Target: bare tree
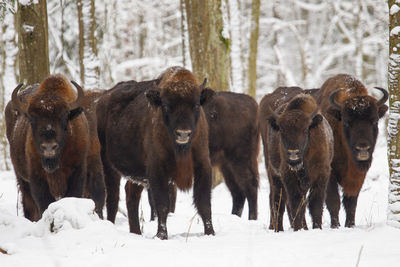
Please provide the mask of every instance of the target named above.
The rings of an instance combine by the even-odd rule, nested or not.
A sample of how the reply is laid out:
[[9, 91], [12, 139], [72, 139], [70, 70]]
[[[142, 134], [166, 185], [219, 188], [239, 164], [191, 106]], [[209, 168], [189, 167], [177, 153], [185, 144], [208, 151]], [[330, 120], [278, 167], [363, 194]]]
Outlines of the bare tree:
[[260, 0], [252, 0], [252, 12], [250, 34], [249, 46], [248, 67], [248, 94], [254, 97], [256, 97], [257, 73], [257, 58], [258, 46], [259, 28], [260, 6]]
[[95, 37], [96, 22], [95, 15], [95, 0], [77, 0], [78, 17], [79, 27], [79, 59], [81, 82], [82, 86], [87, 89], [99, 88], [99, 62], [97, 52], [97, 41]]

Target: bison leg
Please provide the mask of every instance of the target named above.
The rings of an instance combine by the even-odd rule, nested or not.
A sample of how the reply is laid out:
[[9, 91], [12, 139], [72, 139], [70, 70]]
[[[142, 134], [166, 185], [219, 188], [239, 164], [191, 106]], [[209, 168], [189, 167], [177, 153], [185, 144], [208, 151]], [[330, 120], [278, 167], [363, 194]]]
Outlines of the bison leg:
[[177, 192], [177, 187], [175, 183], [171, 182], [170, 182], [168, 186], [169, 194], [169, 211], [170, 213], [174, 213], [175, 211], [176, 202]]
[[87, 173], [86, 162], [85, 162], [81, 165], [76, 167], [75, 169], [69, 177], [68, 180], [68, 189], [65, 196], [68, 197], [73, 197], [82, 198], [84, 193], [84, 188], [86, 184], [87, 177]]
[[195, 161], [194, 172], [194, 178], [193, 193], [194, 203], [200, 216], [202, 219], [204, 226], [204, 233], [207, 235], [215, 235], [212, 223], [211, 212], [211, 192], [212, 180], [211, 167], [210, 163], [207, 164], [200, 161]]
[[340, 202], [340, 198], [338, 189], [338, 185], [335, 178], [331, 176], [328, 182], [327, 190], [326, 195], [326, 202], [327, 208], [330, 214], [331, 220], [331, 228], [337, 228], [340, 226], [339, 219]]
[[30, 184], [26, 182], [20, 178], [17, 177], [18, 185], [19, 185], [19, 189], [21, 192], [23, 209], [24, 213], [24, 217], [32, 221], [36, 221], [40, 219], [39, 212], [34, 200], [32, 197], [30, 188]]
[[141, 234], [139, 218], [139, 204], [141, 196], [141, 194], [143, 190], [143, 186], [133, 183], [132, 183], [128, 181], [125, 186], [126, 198], [126, 204], [128, 213], [130, 232], [133, 233], [137, 234]]
[[346, 214], [345, 228], [346, 227], [354, 227], [355, 225], [355, 217], [358, 195], [356, 196], [347, 196], [343, 195], [343, 203]]
[[283, 217], [285, 210], [286, 198], [286, 192], [284, 189], [279, 177], [277, 176], [272, 176], [270, 180], [270, 193], [269, 197], [270, 203], [270, 222], [269, 229], [273, 230], [276, 232], [283, 231]]
[[[168, 180], [164, 178], [163, 172], [157, 169], [161, 167], [153, 166], [149, 166], [150, 172], [148, 176], [150, 181], [150, 187], [152, 192], [158, 219], [158, 228], [156, 236], [160, 239], [164, 240], [168, 239], [167, 224], [166, 224], [169, 207], [168, 182]], [[159, 162], [156, 159], [155, 162]]]
[[105, 157], [102, 157], [103, 166], [104, 168], [105, 182], [107, 194], [106, 198], [107, 216], [107, 220], [111, 221], [111, 222], [115, 223], [115, 220], [118, 209], [120, 184], [121, 177], [120, 176], [111, 166], [110, 164]]
[[150, 206], [150, 221], [154, 221], [157, 216], [154, 202], [153, 194], [151, 189], [149, 187], [148, 192], [148, 199]]
[[103, 209], [105, 201], [105, 185], [102, 165], [101, 160], [98, 156], [88, 158], [87, 179], [87, 190], [89, 191], [90, 197], [95, 203], [95, 211], [102, 220], [103, 218]]
[[231, 194], [232, 198], [233, 205], [232, 206], [232, 214], [236, 215], [240, 217], [241, 217], [244, 205], [245, 200], [245, 196], [244, 194], [237, 183], [236, 184], [235, 178], [233, 172], [230, 167], [229, 164], [222, 164], [221, 167], [221, 171], [224, 177], [225, 183], [227, 186]]
[[297, 176], [291, 173], [284, 176], [285, 188], [287, 192], [290, 219], [291, 221], [291, 225], [295, 231], [302, 229], [307, 229], [307, 226], [305, 222], [305, 215], [306, 201], [307, 203], [306, 196], [306, 192], [300, 189], [297, 180]]
[[257, 220], [258, 214], [258, 208], [257, 204], [258, 196], [258, 173], [253, 170], [248, 169], [248, 174], [246, 181], [246, 187], [245, 194], [248, 202], [249, 212], [249, 220]]
[[[175, 183], [170, 182], [168, 185], [169, 203], [169, 211], [170, 213], [174, 213], [175, 211], [176, 200], [177, 192], [177, 187]], [[148, 192], [148, 199], [150, 206], [151, 211], [150, 212], [150, 221], [154, 221], [157, 215], [151, 189], [149, 187]]]
[[30, 187], [32, 195], [32, 197], [34, 200], [38, 208], [39, 212], [39, 219], [40, 219], [44, 211], [48, 208], [49, 204], [55, 201], [54, 197], [51, 194], [49, 190], [48, 184], [46, 183], [45, 179], [39, 178], [34, 181], [30, 183]]
[[322, 229], [322, 222], [323, 206], [325, 198], [326, 186], [326, 178], [325, 181], [322, 177], [318, 179], [320, 180], [313, 184], [310, 190], [309, 197], [308, 195], [309, 206], [308, 204], [310, 214], [312, 218], [313, 225], [313, 229], [317, 228]]

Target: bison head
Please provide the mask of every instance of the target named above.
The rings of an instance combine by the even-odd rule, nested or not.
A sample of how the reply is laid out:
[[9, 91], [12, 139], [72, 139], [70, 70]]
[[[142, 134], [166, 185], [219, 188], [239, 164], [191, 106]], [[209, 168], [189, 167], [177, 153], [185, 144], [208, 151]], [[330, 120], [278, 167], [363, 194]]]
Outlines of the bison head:
[[372, 161], [372, 154], [375, 147], [378, 131], [378, 121], [386, 112], [388, 108], [385, 103], [388, 98], [388, 93], [385, 89], [374, 87], [383, 93], [383, 97], [379, 100], [367, 95], [355, 96], [347, 99], [342, 103], [340, 104], [336, 102], [335, 97], [342, 89], [337, 90], [330, 95], [330, 102], [332, 106], [328, 109], [328, 113], [341, 123], [343, 135], [350, 150], [357, 167], [361, 170], [364, 171], [368, 170]]
[[[290, 109], [286, 108], [280, 115], [276, 114], [269, 106], [269, 122], [271, 127], [274, 131], [278, 131], [281, 144], [282, 155], [291, 170], [296, 171], [300, 169], [303, 165], [304, 156], [308, 149], [309, 144], [310, 130], [318, 126], [322, 122], [323, 118], [321, 114], [317, 113], [317, 111], [312, 112], [311, 114], [300, 109]], [[295, 101], [301, 100], [301, 98], [296, 98]]]
[[146, 92], [146, 96], [151, 105], [161, 110], [163, 121], [167, 129], [176, 151], [178, 155], [185, 155], [190, 149], [192, 140], [195, 135], [200, 114], [200, 106], [213, 96], [214, 91], [208, 88], [204, 88], [207, 80], [205, 79], [203, 83], [200, 87], [191, 82], [184, 81], [170, 82], [164, 87], [157, 90], [150, 90]]
[[59, 166], [60, 152], [62, 151], [64, 144], [67, 130], [68, 122], [78, 116], [82, 111], [81, 103], [82, 103], [84, 96], [83, 90], [79, 85], [72, 81], [72, 83], [76, 86], [78, 93], [78, 97], [74, 102], [70, 103], [65, 102], [60, 96], [48, 94], [37, 94], [31, 97], [28, 103], [22, 102], [18, 96], [18, 91], [24, 84], [17, 85], [12, 94], [12, 102], [15, 108], [29, 120], [32, 132], [33, 141], [41, 158], [43, 168], [46, 172], [53, 173]]

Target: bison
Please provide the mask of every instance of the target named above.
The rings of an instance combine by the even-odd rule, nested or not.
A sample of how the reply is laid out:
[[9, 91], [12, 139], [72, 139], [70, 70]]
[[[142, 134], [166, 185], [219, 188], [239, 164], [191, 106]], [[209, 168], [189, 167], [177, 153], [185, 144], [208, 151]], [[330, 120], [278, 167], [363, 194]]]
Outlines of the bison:
[[130, 232], [140, 234], [138, 207], [141, 193], [145, 185], [149, 185], [153, 194], [153, 198], [158, 218], [157, 238], [168, 239], [166, 223], [169, 206], [168, 184], [173, 182], [182, 190], [189, 190], [193, 184], [193, 193], [194, 203], [203, 222], [205, 235], [214, 234], [211, 216], [211, 165], [209, 157], [208, 140], [208, 126], [202, 106], [212, 97], [214, 91], [204, 88], [206, 79], [202, 85], [198, 86], [192, 73], [186, 70], [176, 71], [174, 78], [157, 85], [153, 81], [140, 83], [132, 82], [120, 83], [102, 95], [97, 106], [98, 128], [99, 135], [102, 146], [102, 157], [107, 187], [111, 194], [106, 207], [111, 209], [107, 219], [114, 220], [118, 203], [118, 188], [121, 174], [131, 181], [126, 183], [127, 203], [130, 228]]
[[[259, 116], [260, 130], [264, 146], [265, 163], [270, 185], [270, 229], [277, 231], [283, 231], [282, 218], [287, 204], [291, 225], [294, 230], [307, 229], [305, 217], [305, 210], [307, 202], [313, 223], [313, 228], [321, 228], [322, 220], [323, 205], [325, 198], [325, 193], [331, 169], [330, 165], [333, 155], [333, 136], [328, 122], [319, 112], [316, 102], [312, 96], [304, 94], [302, 89], [297, 87], [282, 87], [277, 89], [272, 93], [264, 96], [260, 103]], [[308, 191], [308, 200], [305, 199]]]
[[341, 185], [343, 192], [343, 203], [346, 214], [346, 218], [345, 227], [353, 227], [355, 224], [355, 215], [358, 196], [364, 181], [367, 172], [372, 162], [372, 157], [378, 133], [378, 120], [383, 117], [388, 108], [385, 103], [388, 98], [388, 93], [385, 89], [374, 87], [382, 92], [383, 96], [378, 100], [368, 94], [366, 87], [358, 80], [353, 76], [345, 74], [339, 74], [328, 79], [322, 86], [317, 101], [321, 109], [322, 114], [326, 117], [333, 131], [334, 137], [334, 157], [332, 163], [332, 171], [327, 190], [327, 197], [326, 202], [331, 218], [331, 227], [336, 228], [340, 226], [338, 214], [340, 209], [340, 199], [338, 189], [338, 184]]
[[[232, 196], [232, 214], [241, 216], [246, 198], [248, 200], [249, 212], [248, 218], [251, 220], [257, 220], [257, 200], [259, 180], [257, 158], [259, 150], [259, 136], [257, 115], [258, 103], [251, 97], [244, 94], [229, 92], [216, 92], [211, 100], [206, 102], [203, 107], [209, 127], [209, 145], [211, 164], [221, 170], [226, 184], [229, 189]], [[174, 73], [183, 68], [175, 66], [169, 68], [158, 77], [160, 84], [165, 81], [174, 77]], [[173, 212], [175, 208], [176, 191], [172, 183], [170, 186], [170, 211]]]
[[64, 76], [58, 74], [49, 76], [39, 84], [29, 86], [19, 94], [18, 93], [23, 84], [18, 85], [13, 91], [11, 100], [7, 105], [5, 112], [7, 138], [10, 144], [10, 153], [19, 188], [21, 192], [24, 216], [33, 221], [37, 221], [49, 204], [63, 197], [83, 197], [85, 184], [88, 192], [95, 202], [96, 211], [101, 218], [105, 197], [105, 190], [99, 143], [97, 135], [95, 112], [88, 106], [84, 106], [85, 98], [84, 92], [78, 84], [72, 82], [77, 89], [78, 97], [74, 91], [71, 85]]

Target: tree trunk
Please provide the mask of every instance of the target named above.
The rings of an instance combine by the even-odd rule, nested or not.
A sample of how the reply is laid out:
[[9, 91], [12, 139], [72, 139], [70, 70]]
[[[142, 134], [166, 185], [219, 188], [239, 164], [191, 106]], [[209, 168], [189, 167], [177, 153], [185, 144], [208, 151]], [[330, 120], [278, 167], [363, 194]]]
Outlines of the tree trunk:
[[256, 97], [257, 73], [257, 54], [258, 48], [259, 28], [260, 6], [260, 0], [252, 0], [252, 13], [251, 17], [250, 36], [249, 45], [250, 45], [249, 49], [248, 66], [248, 94], [255, 98]]
[[221, 0], [211, 0], [207, 1], [193, 0], [185, 0], [189, 38], [190, 53], [192, 64], [192, 69], [201, 84], [204, 78], [208, 78], [208, 85], [215, 90], [222, 91], [229, 91], [230, 60], [229, 54], [230, 48], [230, 41], [227, 36], [227, 32], [224, 28], [221, 9]]
[[83, 88], [90, 89], [99, 88], [99, 63], [97, 49], [97, 41], [95, 37], [96, 22], [95, 17], [95, 4], [94, 0], [77, 0], [78, 17], [79, 33], [79, 60], [81, 81], [81, 85]]
[[[4, 110], [8, 99], [10, 98], [11, 90], [16, 86], [15, 73], [15, 61], [17, 55], [16, 42], [16, 34], [14, 24], [15, 18], [14, 14], [6, 10], [1, 19], [2, 24], [0, 28], [0, 110]], [[6, 136], [6, 128], [5, 124], [4, 113], [1, 113], [0, 118], [0, 166], [0, 170], [9, 170], [9, 153], [8, 142]]]
[[19, 51], [18, 55], [19, 61], [19, 80], [26, 84], [32, 84], [40, 82], [49, 75], [49, 64], [48, 33], [47, 10], [46, 0], [39, 0], [37, 5], [30, 2], [26, 5], [18, 3], [17, 19], [18, 33], [18, 47]]
[[399, 123], [400, 113], [400, 78], [399, 80], [400, 72], [400, 49], [398, 48], [400, 45], [400, 12], [395, 0], [389, 0], [389, 51], [389, 66], [388, 64], [389, 78], [388, 82], [389, 88], [389, 104], [388, 139], [388, 155], [390, 175], [389, 195], [388, 222], [389, 224], [400, 228], [400, 133], [399, 131], [400, 127]]
[[[210, 0], [206, 1], [196, 0], [185, 0], [185, 4], [189, 37], [189, 46], [193, 72], [201, 84], [204, 78], [208, 78], [208, 86], [217, 91], [229, 91], [230, 77], [231, 70], [230, 65], [230, 42], [227, 31], [224, 27], [221, 8], [221, 0]], [[222, 175], [215, 170], [213, 172], [213, 186], [222, 182]]]

